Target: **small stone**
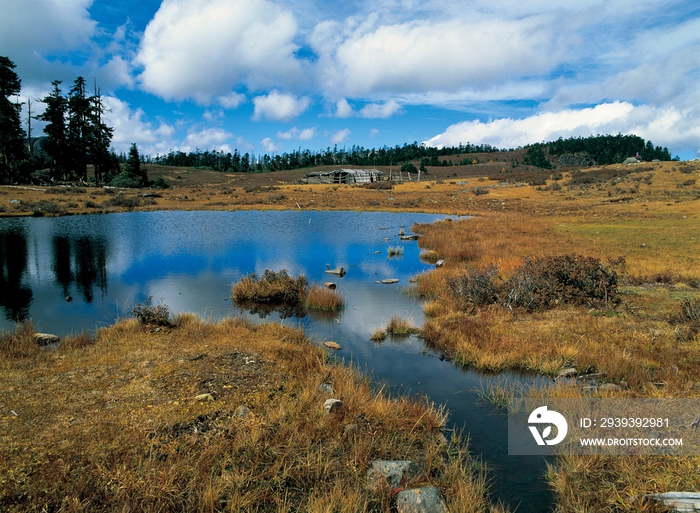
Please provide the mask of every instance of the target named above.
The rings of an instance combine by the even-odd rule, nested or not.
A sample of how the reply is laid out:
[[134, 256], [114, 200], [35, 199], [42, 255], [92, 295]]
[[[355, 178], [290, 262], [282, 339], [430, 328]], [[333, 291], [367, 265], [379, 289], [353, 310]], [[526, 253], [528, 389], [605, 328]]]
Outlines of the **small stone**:
[[420, 467], [414, 462], [409, 460], [373, 460], [367, 472], [367, 477], [368, 485], [371, 490], [375, 490], [386, 484], [393, 489], [398, 487], [404, 481], [410, 480], [418, 476], [421, 471]]
[[235, 411], [235, 415], [240, 418], [244, 418], [248, 416], [251, 413], [249, 408], [244, 405], [240, 405]]
[[331, 282], [325, 282], [324, 285], [327, 288], [331, 290], [335, 290], [337, 286], [335, 283]]
[[433, 486], [428, 486], [424, 487], [405, 490], [397, 494], [397, 513], [447, 513], [447, 509], [445, 501], [439, 489]]
[[399, 281], [399, 279], [392, 278], [390, 279], [385, 279], [381, 280], [381, 283], [384, 284], [391, 284], [398, 283]]
[[214, 397], [209, 393], [203, 393], [205, 394], [201, 394], [195, 397], [195, 400], [200, 401], [214, 401]]
[[331, 385], [327, 383], [321, 383], [323, 384], [319, 385], [318, 390], [323, 393], [329, 394], [333, 394], [334, 393], [333, 389]]
[[445, 262], [443, 259], [439, 259], [438, 261], [437, 259], [436, 265], [435, 263], [436, 268], [441, 267], [443, 267]]
[[71, 302], [73, 298], [71, 297], [73, 296], [67, 295], [65, 298], [65, 299], [67, 302]]
[[334, 398], [330, 398], [332, 399], [327, 399], [324, 403], [324, 408], [327, 413], [334, 413], [338, 411], [342, 407], [343, 403], [342, 401]]
[[568, 377], [575, 376], [578, 372], [576, 368], [570, 367], [572, 368], [568, 368], [564, 369], [558, 373], [559, 378], [560, 377]]
[[333, 341], [328, 341], [324, 343], [324, 346], [330, 348], [330, 349], [339, 350], [341, 349], [341, 346], [337, 343]]
[[35, 333], [34, 338], [39, 346], [45, 346], [59, 343], [61, 338], [56, 335], [45, 333]]

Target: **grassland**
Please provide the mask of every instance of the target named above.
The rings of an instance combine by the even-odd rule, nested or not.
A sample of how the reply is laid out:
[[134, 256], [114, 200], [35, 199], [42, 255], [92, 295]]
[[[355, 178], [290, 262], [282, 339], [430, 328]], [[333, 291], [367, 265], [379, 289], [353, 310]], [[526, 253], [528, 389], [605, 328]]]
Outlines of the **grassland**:
[[[372, 459], [413, 459], [426, 469], [408, 485], [436, 485], [444, 492], [452, 511], [489, 511], [483, 470], [460, 447], [447, 442], [442, 434], [446, 413], [432, 404], [404, 398], [390, 399], [352, 368], [329, 361], [322, 349], [305, 338], [302, 331], [276, 324], [252, 325], [232, 318], [218, 323], [204, 322], [190, 315], [181, 315], [165, 327], [157, 328], [129, 319], [98, 331], [94, 337], [80, 336], [69, 338], [56, 350], [38, 350], [31, 327], [25, 326], [0, 338], [0, 384], [2, 391], [0, 425], [0, 510], [5, 511], [390, 511], [395, 490], [368, 491], [365, 476]], [[325, 412], [322, 404], [330, 396], [343, 400], [343, 407], [333, 415]], [[318, 388], [322, 384], [330, 385], [332, 394]]]
[[[426, 181], [395, 184], [390, 190], [343, 185], [296, 185], [289, 174], [246, 177], [216, 175], [217, 182], [188, 178], [189, 182], [145, 197], [142, 190], [116, 191], [85, 187], [0, 188], [0, 215], [52, 215], [155, 209], [327, 209], [435, 212], [476, 217], [415, 227], [429, 262], [444, 259], [445, 265], [420, 277], [411, 292], [424, 298], [427, 318], [421, 332], [427, 343], [450, 355], [455, 362], [486, 370], [520, 369], [554, 376], [563, 369], [574, 367], [579, 374], [595, 374], [599, 383], [613, 383], [619, 389], [593, 392], [605, 397], [700, 397], [700, 204], [700, 163], [651, 163], [553, 171], [543, 185], [531, 186], [505, 162], [431, 169]], [[557, 496], [558, 512], [618, 511], [661, 511], [658, 506], [642, 500], [645, 493], [700, 489], [699, 457], [562, 457], [547, 476]], [[495, 283], [505, 283], [531, 259], [574, 254], [596, 259], [615, 271], [617, 302], [562, 304], [536, 309], [513, 307], [504, 301], [465, 303], [454, 287], [455, 281], [490, 269]], [[121, 345], [109, 341], [68, 353], [15, 356], [5, 362], [2, 387], [37, 402], [40, 395], [34, 384], [39, 377], [43, 388], [52, 383], [47, 366], [86, 379], [105, 365], [90, 370], [102, 357], [113, 363], [111, 378], [149, 373], [151, 345], [168, 336], [167, 347], [190, 352], [217, 354], [187, 340], [194, 333], [188, 329], [144, 334], [128, 322], [110, 329], [122, 333], [126, 353], [143, 356], [141, 369], [107, 354]], [[132, 464], [103, 452], [105, 461], [117, 461], [105, 475], [93, 469], [101, 458], [75, 464], [93, 476], [125, 476], [127, 467], [136, 469], [129, 480], [129, 497], [169, 497], [177, 478], [170, 466], [150, 473], [150, 464]], [[236, 404], [221, 405], [218, 398], [215, 404], [190, 402], [185, 412], [168, 402], [156, 431], [191, 421], [214, 407], [231, 412]], [[48, 435], [37, 428], [25, 426], [11, 436], [13, 469], [35, 469], [26, 440]], [[359, 483], [365, 459], [353, 459], [354, 470], [342, 478], [357, 507], [388, 508], [388, 497], [366, 497]], [[104, 439], [114, 436], [114, 425], [125, 426], [120, 414], [146, 425], [149, 417], [138, 413], [149, 405], [147, 398], [115, 413]], [[80, 401], [65, 401], [50, 409], [68, 430], [80, 417], [69, 408], [80, 408]], [[229, 490], [210, 468], [182, 462], [182, 468], [197, 469], [187, 475], [206, 476], [212, 490]], [[453, 510], [476, 511], [486, 508], [481, 481], [469, 479], [479, 499], [473, 508], [457, 501], [452, 503]], [[190, 380], [187, 391], [163, 396], [174, 402], [198, 392]], [[560, 386], [546, 393], [564, 396], [584, 393], [580, 389]], [[11, 486], [39, 491], [25, 474]], [[74, 388], [84, 401], [91, 400], [90, 387], [82, 382]], [[142, 429], [124, 439], [135, 446], [148, 430]], [[328, 482], [315, 490], [326, 497], [337, 496]], [[38, 462], [72, 461], [37, 452]], [[80, 494], [66, 494], [79, 510], [84, 499]], [[1, 418], [3, 428], [19, 425], [18, 419]], [[324, 363], [317, 376], [340, 368]], [[216, 327], [200, 325], [199, 332], [218, 332]], [[432, 419], [424, 439], [440, 422]], [[436, 475], [454, 475], [444, 465]], [[124, 394], [142, 392], [125, 384]], [[453, 485], [442, 482], [437, 486], [454, 492]], [[196, 495], [222, 497], [219, 491]], [[43, 200], [45, 211], [33, 210]], [[315, 495], [309, 492], [302, 500], [311, 501]], [[168, 177], [179, 171], [163, 170]], [[142, 461], [132, 454], [127, 461]], [[378, 327], [377, 338], [387, 330]], [[316, 389], [307, 383], [308, 395]]]

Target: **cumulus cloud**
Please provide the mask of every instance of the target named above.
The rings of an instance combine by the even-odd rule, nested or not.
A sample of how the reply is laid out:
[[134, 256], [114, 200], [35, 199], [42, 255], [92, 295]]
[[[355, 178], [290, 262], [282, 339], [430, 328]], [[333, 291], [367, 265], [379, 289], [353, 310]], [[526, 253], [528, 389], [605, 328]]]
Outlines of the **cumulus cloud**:
[[297, 48], [293, 40], [297, 32], [297, 23], [292, 13], [267, 0], [195, 0], [184, 2], [177, 0], [164, 0], [156, 14], [146, 28], [136, 60], [144, 68], [139, 77], [142, 88], [166, 99], [193, 99], [204, 104], [209, 103], [213, 97], [223, 95], [239, 82], [253, 89], [269, 87], [279, 83], [289, 84], [302, 79], [300, 65], [293, 55]]
[[672, 107], [635, 106], [627, 102], [612, 102], [578, 110], [568, 109], [552, 112], [544, 112], [522, 119], [501, 118], [485, 122], [477, 120], [463, 122], [449, 126], [446, 131], [424, 142], [428, 146], [442, 147], [470, 143], [509, 148], [562, 138], [603, 134], [632, 133], [653, 141], [657, 144], [680, 147], [695, 144], [700, 140], [700, 123], [692, 111], [680, 111]]
[[339, 144], [343, 142], [351, 135], [351, 131], [348, 129], [343, 129], [334, 133], [330, 138], [331, 142], [335, 144]]
[[387, 118], [396, 113], [402, 112], [402, 108], [400, 104], [394, 100], [389, 100], [381, 104], [377, 103], [368, 104], [360, 110], [359, 115], [364, 118]]
[[262, 140], [261, 143], [265, 152], [270, 153], [278, 151], [281, 147], [275, 144], [273, 140], [269, 137]]
[[287, 121], [303, 113], [308, 107], [310, 103], [309, 97], [296, 98], [293, 94], [283, 93], [274, 90], [267, 95], [255, 97], [253, 100], [254, 106], [253, 120], [259, 120], [264, 119], [280, 121]]
[[211, 149], [228, 153], [234, 152], [228, 142], [235, 136], [231, 133], [221, 128], [210, 128], [201, 130], [194, 130], [188, 133], [184, 141], [180, 146], [180, 151], [187, 152], [192, 152], [202, 148]]
[[218, 103], [223, 107], [227, 109], [234, 110], [239, 106], [246, 101], [246, 95], [234, 92], [232, 92], [229, 94], [218, 97]]
[[373, 26], [361, 25], [350, 32], [338, 23], [320, 23], [310, 38], [315, 51], [321, 56], [319, 69], [325, 90], [343, 92], [351, 97], [386, 92], [456, 91], [470, 87], [480, 87], [512, 77], [530, 76], [551, 71], [564, 57], [566, 52], [557, 49], [555, 33], [549, 17], [540, 15], [515, 20], [503, 19], [483, 19], [470, 24], [463, 19], [444, 21], [416, 21], [398, 24]]
[[347, 100], [348, 99], [343, 98], [336, 103], [336, 111], [335, 116], [341, 118], [346, 118], [354, 115], [355, 113], [352, 107]]
[[2, 2], [2, 15], [0, 19], [0, 47], [3, 55], [7, 55], [17, 64], [30, 64], [37, 56], [43, 56], [52, 52], [73, 50], [87, 44], [95, 32], [96, 22], [90, 19], [88, 10], [93, 0], [67, 0], [59, 2], [51, 0], [23, 0], [19, 1]]
[[277, 138], [285, 140], [293, 140], [291, 139], [307, 141], [313, 139], [316, 133], [316, 128], [309, 128], [300, 130], [296, 127], [294, 127], [289, 130], [285, 132], [277, 132]]
[[118, 152], [127, 153], [132, 143], [136, 143], [142, 155], [153, 155], [166, 153], [174, 147], [173, 136], [175, 132], [173, 127], [165, 123], [161, 123], [156, 126], [150, 122], [143, 119], [145, 115], [141, 107], [133, 111], [128, 103], [111, 96], [103, 96], [103, 101], [106, 107], [105, 122], [114, 129], [112, 141], [112, 147]]

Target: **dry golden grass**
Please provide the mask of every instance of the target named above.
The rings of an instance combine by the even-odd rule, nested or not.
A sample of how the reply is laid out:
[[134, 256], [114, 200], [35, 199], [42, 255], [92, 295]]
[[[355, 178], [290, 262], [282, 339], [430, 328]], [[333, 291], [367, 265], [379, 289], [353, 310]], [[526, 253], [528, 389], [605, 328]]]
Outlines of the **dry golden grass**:
[[326, 287], [315, 284], [309, 288], [305, 302], [306, 308], [313, 310], [331, 311], [337, 311], [343, 308], [344, 302], [340, 293], [336, 290], [332, 290]]
[[[30, 326], [3, 336], [0, 364], [1, 409], [0, 424], [0, 501], [3, 511], [332, 511], [390, 511], [392, 491], [369, 492], [364, 477], [372, 459], [414, 459], [427, 469], [411, 485], [432, 484], [442, 489], [454, 511], [488, 511], [483, 469], [457, 447], [458, 460], [449, 458], [440, 437], [446, 413], [430, 404], [409, 398], [390, 399], [350, 367], [327, 363], [322, 350], [308, 342], [302, 331], [276, 324], [254, 325], [233, 318], [210, 324], [190, 315], [180, 315], [170, 327], [157, 332], [131, 319], [98, 331], [93, 340], [81, 336], [56, 350], [18, 350], [32, 334]], [[318, 389], [321, 383], [329, 383], [344, 406], [339, 413], [328, 415], [322, 407], [327, 396]], [[357, 430], [347, 435], [344, 426], [356, 423]], [[248, 416], [239, 416], [241, 405], [250, 409]], [[195, 399], [208, 392], [215, 400]]]

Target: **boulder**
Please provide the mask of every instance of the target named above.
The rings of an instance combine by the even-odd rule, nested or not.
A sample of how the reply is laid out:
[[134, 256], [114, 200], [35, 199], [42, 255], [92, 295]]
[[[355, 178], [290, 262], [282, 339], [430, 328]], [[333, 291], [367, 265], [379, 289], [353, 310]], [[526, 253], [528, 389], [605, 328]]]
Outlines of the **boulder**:
[[345, 268], [341, 267], [338, 267], [333, 269], [327, 268], [324, 272], [328, 274], [332, 274], [342, 278], [347, 272]]
[[327, 399], [324, 403], [324, 410], [328, 413], [334, 413], [340, 410], [344, 403], [338, 399], [333, 398]]
[[398, 283], [399, 281], [399, 279], [392, 278], [390, 279], [385, 279], [381, 280], [381, 283], [384, 284], [391, 284]]
[[324, 285], [327, 288], [331, 290], [335, 290], [337, 286], [336, 285], [335, 283], [331, 282], [325, 282]]
[[444, 499], [439, 489], [433, 486], [428, 486], [424, 487], [405, 490], [397, 494], [397, 509], [398, 513], [447, 513], [447, 507]]
[[412, 461], [408, 460], [373, 460], [367, 472], [367, 477], [368, 487], [372, 490], [376, 490], [382, 487], [385, 483], [392, 489], [399, 487], [401, 483], [415, 478], [421, 473], [421, 469], [419, 465]]
[[325, 347], [336, 350], [340, 350], [341, 348], [341, 346], [337, 343], [333, 341], [328, 341], [324, 343], [324, 345]]
[[35, 333], [34, 338], [39, 346], [45, 346], [53, 344], [57, 344], [60, 342], [60, 338], [57, 335], [45, 333]]
[[623, 162], [623, 164], [637, 164], [639, 161], [634, 157], [627, 157]]

